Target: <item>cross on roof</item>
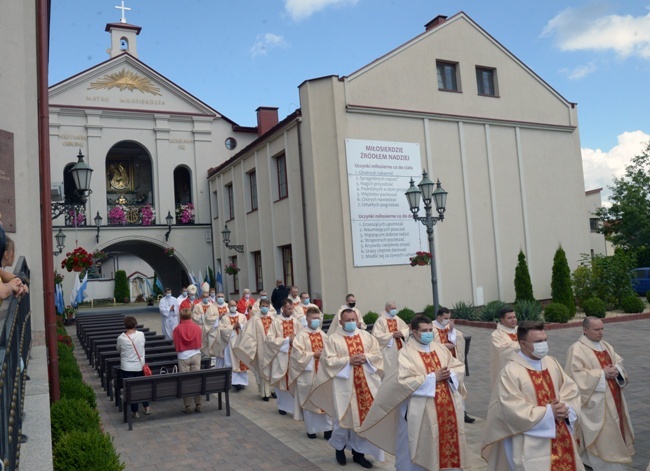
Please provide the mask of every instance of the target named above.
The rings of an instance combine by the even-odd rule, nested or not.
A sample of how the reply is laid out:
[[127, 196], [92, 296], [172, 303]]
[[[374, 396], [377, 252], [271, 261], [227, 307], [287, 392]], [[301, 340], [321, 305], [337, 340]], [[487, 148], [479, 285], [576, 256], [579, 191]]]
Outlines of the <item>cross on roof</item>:
[[121, 11], [121, 17], [120, 22], [122, 23], [126, 23], [125, 12], [125, 11], [129, 11], [132, 9], [124, 6], [124, 1], [122, 0], [121, 2], [121, 6], [115, 6], [116, 9], [120, 9]]

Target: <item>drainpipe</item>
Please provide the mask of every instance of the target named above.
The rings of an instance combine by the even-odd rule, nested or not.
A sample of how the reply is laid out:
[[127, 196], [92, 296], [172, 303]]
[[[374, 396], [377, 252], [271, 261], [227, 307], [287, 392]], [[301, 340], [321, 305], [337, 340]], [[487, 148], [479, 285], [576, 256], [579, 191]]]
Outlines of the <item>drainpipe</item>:
[[45, 335], [48, 354], [48, 376], [50, 396], [50, 402], [57, 402], [60, 397], [58, 356], [57, 349], [56, 322], [53, 279], [52, 275], [54, 271], [52, 234], [51, 201], [51, 181], [49, 135], [49, 110], [48, 81], [50, 0], [37, 0], [37, 75], [38, 117], [40, 191], [41, 223], [42, 278], [44, 290]]
[[303, 166], [303, 159], [302, 146], [301, 131], [302, 117], [297, 117], [297, 123], [298, 145], [300, 169], [301, 193], [303, 224], [303, 234], [305, 246], [305, 250], [307, 274], [307, 292], [311, 293], [310, 262], [308, 238], [307, 237], [307, 221], [305, 197], [304, 171]]

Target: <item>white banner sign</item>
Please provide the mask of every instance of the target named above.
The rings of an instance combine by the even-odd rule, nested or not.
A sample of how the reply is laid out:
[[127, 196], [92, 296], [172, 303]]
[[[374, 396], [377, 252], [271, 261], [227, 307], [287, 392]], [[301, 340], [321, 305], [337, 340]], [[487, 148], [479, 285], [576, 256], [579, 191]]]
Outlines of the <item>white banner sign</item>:
[[410, 257], [420, 250], [426, 250], [426, 233], [422, 224], [413, 220], [405, 195], [412, 177], [418, 183], [421, 172], [420, 147], [418, 143], [389, 142], [346, 139], [346, 151], [353, 243], [354, 267], [408, 264]]

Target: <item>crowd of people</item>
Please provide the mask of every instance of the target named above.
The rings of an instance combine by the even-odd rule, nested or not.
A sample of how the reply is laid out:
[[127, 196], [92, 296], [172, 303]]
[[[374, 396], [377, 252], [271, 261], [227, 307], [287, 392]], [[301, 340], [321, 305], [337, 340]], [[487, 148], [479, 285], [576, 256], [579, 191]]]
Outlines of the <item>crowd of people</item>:
[[[365, 468], [374, 467], [370, 457], [383, 462], [385, 451], [396, 456], [396, 470], [457, 470], [470, 468], [464, 424], [475, 421], [464, 412], [467, 389], [465, 383], [464, 336], [454, 325], [451, 311], [440, 307], [434, 320], [418, 315], [407, 325], [397, 314], [397, 305], [389, 300], [369, 333], [353, 294], [349, 294], [325, 333], [323, 329], [323, 313], [311, 300], [310, 295], [294, 286], [286, 289], [279, 280], [270, 300], [264, 291], [255, 300], [249, 290], [244, 290], [241, 299], [226, 301], [225, 295], [204, 284], [199, 297], [197, 286], [190, 285], [175, 299], [168, 288], [160, 304], [164, 334], [175, 342], [181, 372], [200, 368], [202, 355], [213, 357], [215, 366], [233, 368], [232, 385], [237, 391], [247, 387], [250, 369], [256, 380], [260, 399], [267, 402], [274, 398], [280, 415], [289, 415], [304, 421], [307, 438], [316, 439], [320, 434], [329, 441], [339, 465], [347, 464], [349, 450], [353, 462]], [[583, 463], [598, 471], [623, 470], [632, 462], [634, 436], [624, 395], [627, 375], [621, 358], [603, 338], [603, 321], [588, 316], [583, 322], [583, 335], [571, 346], [564, 369], [548, 352], [547, 335], [542, 322], [524, 321], [518, 324], [513, 308], [505, 307], [492, 337], [490, 357], [491, 395], [481, 453], [490, 470], [574, 471], [585, 470]], [[142, 358], [131, 353], [124, 366], [144, 364], [144, 338], [129, 330], [136, 320], [128, 317], [127, 332], [118, 339], [118, 348], [141, 349]], [[184, 413], [192, 413], [191, 398], [184, 398]], [[201, 397], [195, 397], [194, 412], [201, 412]], [[134, 374], [127, 366], [126, 375]], [[146, 414], [152, 410], [144, 404]]]

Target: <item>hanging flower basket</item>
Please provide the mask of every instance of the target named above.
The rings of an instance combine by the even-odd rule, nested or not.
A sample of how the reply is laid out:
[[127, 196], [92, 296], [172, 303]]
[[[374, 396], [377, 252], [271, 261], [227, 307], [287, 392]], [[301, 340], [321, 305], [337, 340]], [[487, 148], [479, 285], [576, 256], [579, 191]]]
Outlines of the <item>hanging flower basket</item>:
[[419, 266], [425, 266], [431, 264], [432, 255], [428, 252], [418, 251], [414, 257], [410, 257], [410, 264], [412, 267]]
[[229, 275], [236, 275], [240, 270], [240, 268], [234, 263], [232, 263], [225, 266], [225, 272]]
[[81, 247], [78, 247], [71, 252], [68, 252], [65, 259], [61, 261], [61, 268], [65, 269], [69, 272], [73, 271], [78, 272], [90, 267], [93, 265], [93, 257], [91, 254]]
[[151, 225], [155, 223], [155, 209], [149, 204], [147, 204], [141, 208], [141, 221], [143, 226], [147, 226]]
[[163, 252], [164, 254], [165, 255], [169, 257], [173, 257], [175, 252], [175, 249], [172, 247], [168, 247], [170, 248], [165, 248]]

